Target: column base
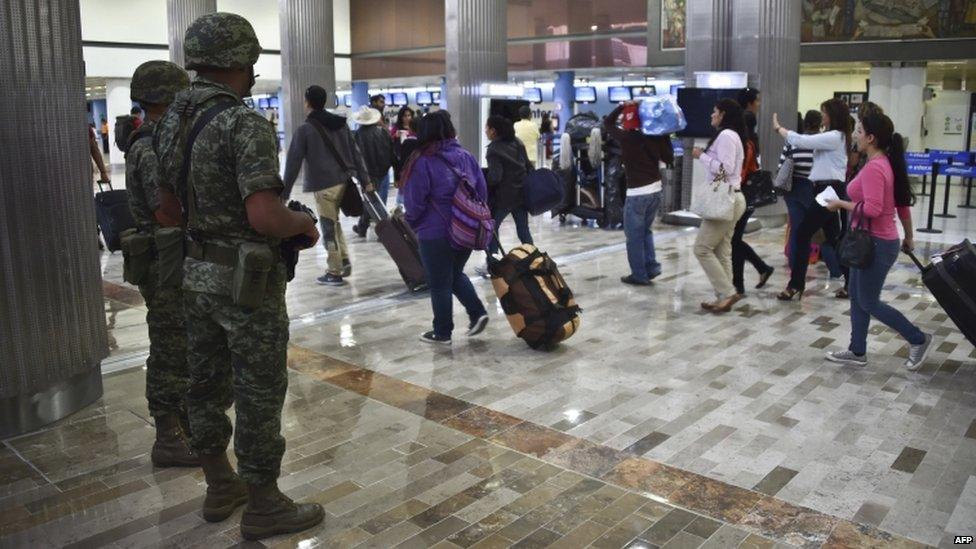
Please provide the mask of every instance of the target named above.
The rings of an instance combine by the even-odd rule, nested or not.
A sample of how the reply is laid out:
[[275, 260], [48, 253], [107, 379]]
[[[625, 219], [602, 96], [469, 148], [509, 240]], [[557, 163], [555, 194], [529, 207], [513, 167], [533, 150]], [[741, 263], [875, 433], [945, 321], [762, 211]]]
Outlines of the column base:
[[76, 412], [100, 398], [103, 393], [102, 379], [100, 367], [94, 367], [37, 393], [0, 399], [0, 438], [8, 438], [36, 430]]

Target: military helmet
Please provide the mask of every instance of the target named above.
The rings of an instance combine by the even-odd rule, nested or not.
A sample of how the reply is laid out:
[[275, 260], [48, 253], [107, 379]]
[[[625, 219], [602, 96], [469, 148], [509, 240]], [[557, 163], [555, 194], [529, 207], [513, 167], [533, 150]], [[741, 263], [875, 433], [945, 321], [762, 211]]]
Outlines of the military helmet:
[[244, 18], [235, 14], [220, 12], [201, 16], [190, 25], [186, 32], [184, 41], [185, 67], [190, 70], [202, 67], [231, 68], [243, 69], [254, 64], [260, 55], [261, 47], [251, 24]]
[[152, 60], [144, 63], [137, 67], [132, 77], [130, 95], [131, 99], [140, 103], [163, 104], [168, 104], [172, 102], [177, 92], [187, 89], [190, 84], [188, 74], [181, 68], [172, 62], [160, 60]]

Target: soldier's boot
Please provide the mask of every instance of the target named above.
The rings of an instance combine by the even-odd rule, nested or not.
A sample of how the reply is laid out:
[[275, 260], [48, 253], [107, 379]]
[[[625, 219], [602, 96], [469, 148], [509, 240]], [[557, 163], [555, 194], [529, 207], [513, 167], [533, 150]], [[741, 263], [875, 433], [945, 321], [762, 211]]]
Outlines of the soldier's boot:
[[156, 437], [151, 454], [151, 461], [155, 467], [195, 467], [200, 465], [200, 460], [196, 453], [190, 448], [180, 422], [179, 416], [175, 414], [165, 414], [155, 418], [156, 428]]
[[242, 536], [248, 540], [256, 540], [276, 535], [303, 531], [320, 523], [324, 518], [324, 510], [318, 503], [304, 504], [297, 504], [279, 491], [276, 481], [265, 485], [248, 485], [248, 505], [243, 514], [241, 522]]
[[214, 455], [201, 454], [201, 463], [207, 483], [207, 491], [203, 506], [203, 518], [209, 522], [220, 522], [231, 516], [237, 508], [247, 503], [248, 499], [247, 485], [242, 481], [230, 465], [226, 452]]

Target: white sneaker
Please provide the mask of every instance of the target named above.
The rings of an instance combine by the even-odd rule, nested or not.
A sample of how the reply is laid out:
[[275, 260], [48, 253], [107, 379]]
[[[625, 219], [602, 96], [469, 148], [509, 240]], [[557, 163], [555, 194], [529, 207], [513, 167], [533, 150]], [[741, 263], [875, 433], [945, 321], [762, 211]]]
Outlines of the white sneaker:
[[910, 371], [917, 371], [924, 363], [931, 349], [932, 338], [932, 334], [925, 334], [925, 340], [922, 344], [914, 345], [910, 345], [909, 356], [903, 365]]
[[826, 352], [826, 360], [836, 363], [861, 367], [866, 366], [867, 362], [866, 355], [858, 355], [849, 350]]

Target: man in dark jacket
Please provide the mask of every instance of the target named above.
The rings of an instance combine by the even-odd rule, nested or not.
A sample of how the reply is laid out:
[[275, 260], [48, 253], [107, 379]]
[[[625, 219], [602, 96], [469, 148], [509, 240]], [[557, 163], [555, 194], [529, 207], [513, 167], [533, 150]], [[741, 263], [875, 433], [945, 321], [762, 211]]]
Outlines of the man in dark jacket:
[[[364, 106], [354, 115], [353, 120], [361, 126], [355, 131], [356, 141], [369, 171], [370, 181], [376, 189], [381, 202], [385, 206], [387, 201], [390, 182], [390, 169], [393, 163], [393, 140], [389, 133], [380, 123], [382, 119], [379, 111], [373, 108]], [[354, 228], [354, 232], [361, 237], [365, 237], [370, 224], [370, 218], [365, 210], [358, 223]]]
[[287, 154], [282, 198], [287, 200], [304, 162], [305, 166], [304, 191], [314, 193], [319, 216], [323, 244], [328, 252], [328, 267], [326, 273], [316, 280], [321, 285], [340, 286], [344, 284], [343, 277], [351, 275], [351, 264], [339, 219], [340, 208], [345, 192], [358, 192], [352, 185], [351, 178], [358, 178], [363, 190], [368, 192], [373, 190], [368, 171], [353, 135], [346, 124], [346, 119], [323, 110], [327, 99], [327, 90], [314, 84], [305, 91], [305, 106], [310, 111], [307, 120], [295, 132]]

